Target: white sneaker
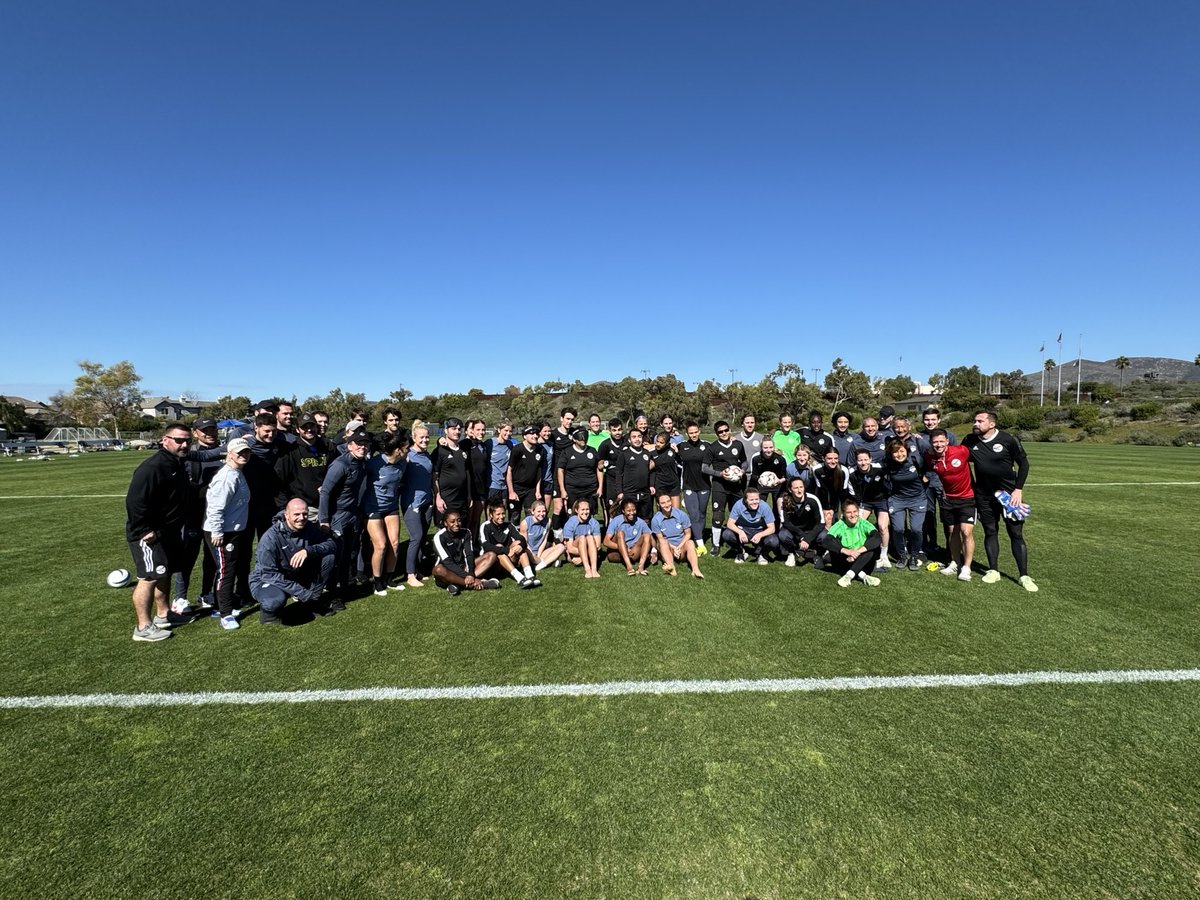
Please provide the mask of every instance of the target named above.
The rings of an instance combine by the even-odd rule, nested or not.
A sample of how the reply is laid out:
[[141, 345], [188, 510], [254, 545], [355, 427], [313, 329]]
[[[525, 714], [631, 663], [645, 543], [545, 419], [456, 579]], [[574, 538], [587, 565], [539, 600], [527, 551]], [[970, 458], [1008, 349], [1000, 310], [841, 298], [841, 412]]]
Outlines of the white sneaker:
[[398, 591], [404, 591], [406, 586], [402, 583], [389, 583], [388, 588], [389, 590]]
[[373, 595], [379, 597], [387, 597], [387, 589], [386, 588], [373, 591]]
[[984, 583], [991, 584], [999, 582], [1001, 579], [1001, 574], [996, 570], [990, 569], [982, 576], [981, 581]]
[[971, 569], [967, 568], [961, 570], [958, 574], [957, 578], [961, 581], [966, 582], [970, 582], [972, 579], [972, 574]]
[[877, 562], [875, 567], [876, 571], [883, 571], [890, 570], [891, 566], [886, 556], [884, 556]]
[[858, 577], [866, 584], [869, 586], [876, 587], [880, 585], [881, 583], [880, 579], [864, 572], [860, 572]]
[[769, 560], [764, 556], [760, 555], [757, 562], [759, 566], [764, 566], [769, 564]]
[[746, 561], [746, 556], [744, 553], [740, 553], [735, 557], [734, 562], [738, 564], [744, 564]]
[[171, 611], [180, 614], [191, 614], [193, 611], [186, 597], [178, 597], [171, 603]]
[[789, 553], [785, 560], [785, 566], [790, 567], [795, 567], [796, 563], [795, 554]]
[[1029, 592], [1037, 592], [1039, 589], [1031, 576], [1026, 575], [1019, 577], [1019, 583]]
[[850, 573], [848, 573], [839, 578], [837, 583], [839, 587], [846, 588], [850, 587], [854, 578]]
[[952, 562], [939, 570], [940, 574], [951, 576], [957, 575], [959, 571], [958, 565], [956, 562]]
[[223, 616], [220, 620], [219, 619], [221, 628], [225, 630], [236, 630], [240, 628], [240, 625], [235, 615]]

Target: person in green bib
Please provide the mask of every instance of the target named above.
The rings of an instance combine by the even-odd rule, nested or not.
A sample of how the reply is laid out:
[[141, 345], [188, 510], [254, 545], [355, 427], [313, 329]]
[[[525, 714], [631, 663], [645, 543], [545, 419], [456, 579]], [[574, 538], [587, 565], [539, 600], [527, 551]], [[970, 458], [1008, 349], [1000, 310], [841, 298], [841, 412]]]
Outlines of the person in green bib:
[[842, 502], [842, 518], [830, 526], [821, 544], [831, 554], [829, 568], [840, 574], [838, 585], [844, 588], [849, 587], [856, 578], [873, 587], [880, 585], [880, 579], [872, 575], [882, 543], [880, 533], [865, 517], [861, 517], [858, 503], [851, 498]]
[[790, 414], [784, 413], [780, 418], [780, 428], [772, 436], [775, 450], [782, 455], [785, 461], [791, 461], [794, 457], [796, 448], [802, 441], [801, 432], [793, 430], [794, 420]]
[[593, 449], [598, 451], [602, 443], [611, 437], [610, 431], [604, 430], [602, 419], [598, 413], [593, 412], [588, 418], [588, 428], [587, 445]]

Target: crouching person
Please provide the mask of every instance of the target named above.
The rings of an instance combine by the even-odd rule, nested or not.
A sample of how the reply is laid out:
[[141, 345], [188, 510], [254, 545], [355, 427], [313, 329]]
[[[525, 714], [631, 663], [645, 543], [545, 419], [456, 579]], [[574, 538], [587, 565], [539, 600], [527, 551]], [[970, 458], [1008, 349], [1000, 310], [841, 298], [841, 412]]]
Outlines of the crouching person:
[[841, 587], [849, 587], [855, 578], [870, 586], [879, 586], [880, 580], [871, 574], [879, 557], [882, 540], [879, 531], [865, 518], [860, 516], [858, 502], [848, 499], [842, 503], [842, 518], [830, 526], [822, 543], [831, 556], [830, 568], [841, 575], [837, 583]]
[[465, 590], [499, 589], [500, 583], [496, 578], [480, 578], [480, 574], [485, 573], [498, 561], [495, 552], [486, 552], [476, 557], [471, 534], [462, 521], [463, 513], [455, 509], [450, 509], [443, 515], [443, 527], [434, 534], [433, 543], [437, 556], [432, 573], [436, 583], [453, 596]]
[[322, 594], [334, 571], [337, 558], [337, 542], [327, 531], [308, 521], [308, 505], [304, 499], [298, 498], [290, 501], [282, 512], [277, 515], [258, 543], [255, 568], [251, 575], [251, 594], [260, 607], [260, 619], [263, 624], [278, 624], [280, 612], [291, 596], [319, 615], [333, 614], [322, 602]]

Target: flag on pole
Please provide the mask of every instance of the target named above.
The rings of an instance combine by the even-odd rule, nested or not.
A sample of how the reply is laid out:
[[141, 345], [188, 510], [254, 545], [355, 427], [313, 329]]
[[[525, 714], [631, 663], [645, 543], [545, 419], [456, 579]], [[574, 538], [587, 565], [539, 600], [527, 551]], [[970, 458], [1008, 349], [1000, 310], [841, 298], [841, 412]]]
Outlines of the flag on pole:
[[1062, 343], [1063, 336], [1061, 332], [1060, 333], [1057, 339], [1057, 343], [1061, 345]]
[[1043, 344], [1042, 344], [1039, 352], [1042, 353], [1044, 353], [1045, 348], [1044, 341]]

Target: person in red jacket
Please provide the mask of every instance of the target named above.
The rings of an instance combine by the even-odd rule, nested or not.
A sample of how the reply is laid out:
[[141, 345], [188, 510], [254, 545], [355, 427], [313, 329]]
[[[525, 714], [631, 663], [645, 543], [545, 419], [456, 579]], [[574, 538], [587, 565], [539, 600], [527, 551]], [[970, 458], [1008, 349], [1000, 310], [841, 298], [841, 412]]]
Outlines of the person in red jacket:
[[939, 502], [943, 523], [948, 531], [948, 547], [951, 557], [949, 565], [938, 571], [947, 576], [956, 576], [962, 581], [970, 581], [974, 549], [975, 499], [973, 482], [969, 465], [970, 453], [966, 446], [952, 445], [945, 429], [935, 428], [928, 433], [932, 449], [925, 452], [926, 467], [939, 477], [941, 485]]

